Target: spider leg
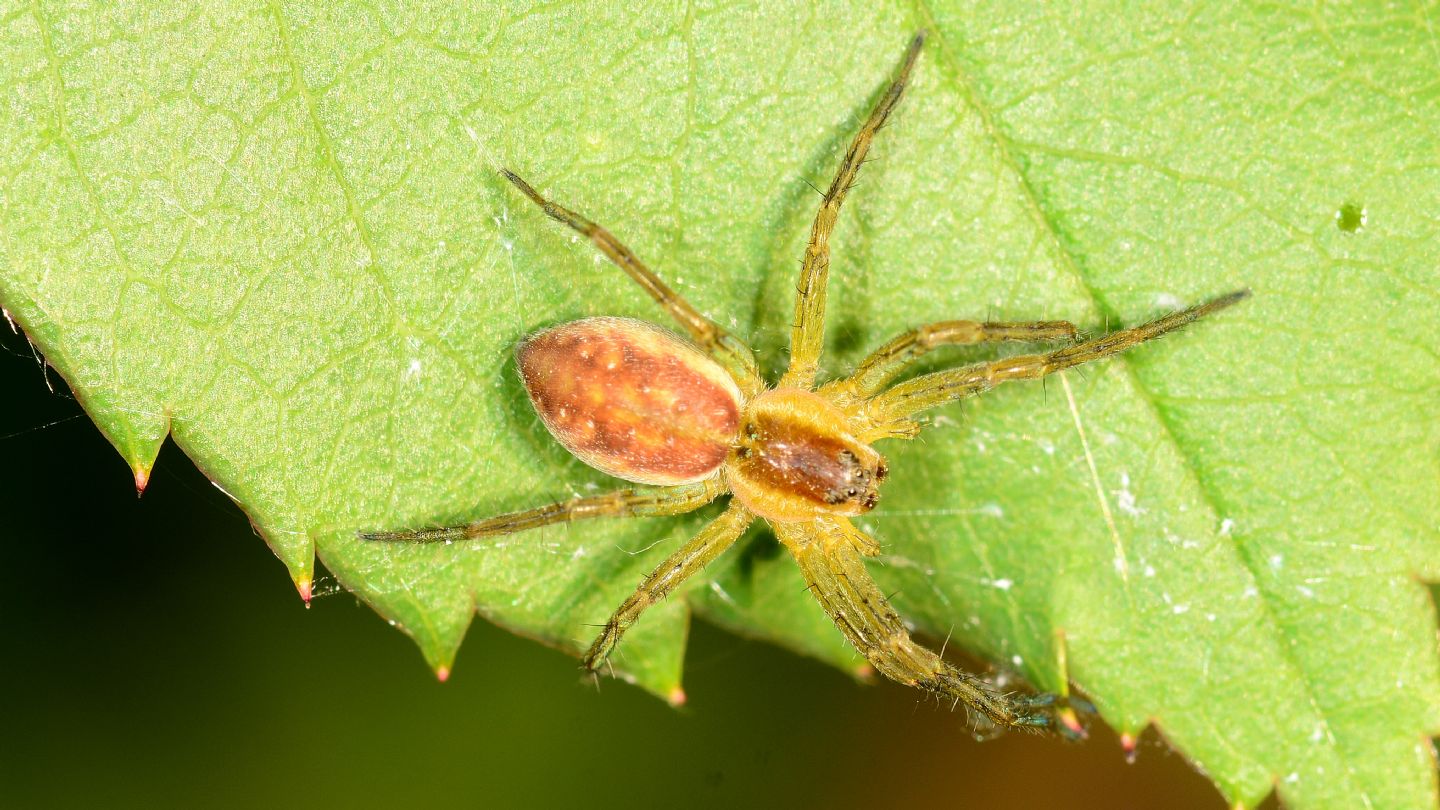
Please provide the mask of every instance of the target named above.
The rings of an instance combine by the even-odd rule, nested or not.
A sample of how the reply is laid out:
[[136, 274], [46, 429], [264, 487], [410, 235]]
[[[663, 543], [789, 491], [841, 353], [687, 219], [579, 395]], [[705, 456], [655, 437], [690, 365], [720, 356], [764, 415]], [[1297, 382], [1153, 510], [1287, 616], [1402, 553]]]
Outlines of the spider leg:
[[889, 341], [863, 360], [849, 378], [828, 385], [823, 388], [848, 398], [869, 398], [907, 366], [934, 349], [944, 346], [1002, 342], [1034, 342], [1075, 341], [1078, 336], [1077, 327], [1066, 321], [1016, 322], [981, 322], [965, 320], [956, 320], [928, 324], [906, 332]]
[[792, 327], [790, 364], [779, 385], [807, 388], [813, 383], [823, 345], [829, 261], [829, 240], [841, 207], [863, 163], [874, 136], [898, 104], [926, 36], [922, 31], [910, 43], [895, 79], [882, 96], [851, 143], [838, 172], [826, 192], [813, 224], [811, 236], [804, 256], [797, 294], [796, 312]]
[[737, 502], [732, 501], [728, 509], [705, 527], [694, 537], [646, 576], [639, 588], [618, 607], [583, 657], [583, 667], [593, 672], [605, 662], [622, 636], [639, 618], [645, 609], [663, 599], [689, 577], [698, 572], [732, 545], [753, 521], [754, 515]]
[[627, 247], [605, 229], [586, 217], [544, 197], [527, 182], [509, 169], [502, 169], [501, 174], [552, 218], [564, 224], [591, 240], [602, 253], [623, 270], [681, 325], [695, 342], [722, 363], [735, 378], [741, 390], [748, 396], [758, 392], [764, 387], [753, 354], [745, 344], [699, 312], [652, 271]]
[[927, 374], [899, 384], [873, 397], [863, 408], [869, 424], [858, 433], [875, 438], [894, 435], [893, 425], [910, 423], [909, 417], [916, 413], [952, 401], [976, 395], [1007, 381], [1037, 379], [1062, 370], [1111, 356], [1183, 327], [1192, 322], [1229, 307], [1249, 297], [1249, 290], [1239, 290], [1141, 325], [1068, 346], [1048, 353], [1016, 356], [956, 369]]
[[862, 533], [843, 518], [823, 518], [814, 523], [773, 524], [779, 539], [787, 546], [798, 563], [811, 591], [844, 635], [878, 672], [902, 684], [917, 687], [952, 703], [961, 703], [1001, 728], [1055, 729], [1065, 732], [1056, 722], [1056, 710], [1063, 708], [1064, 700], [1053, 696], [1011, 696], [999, 692], [979, 678], [958, 669], [911, 638], [901, 618], [864, 568], [861, 551], [850, 535]]
[[698, 483], [659, 488], [627, 489], [594, 496], [578, 497], [526, 510], [502, 514], [464, 525], [421, 530], [362, 532], [357, 535], [361, 540], [416, 543], [444, 543], [510, 534], [557, 523], [601, 517], [654, 516], [681, 514], [695, 510], [713, 500], [726, 490], [719, 475]]

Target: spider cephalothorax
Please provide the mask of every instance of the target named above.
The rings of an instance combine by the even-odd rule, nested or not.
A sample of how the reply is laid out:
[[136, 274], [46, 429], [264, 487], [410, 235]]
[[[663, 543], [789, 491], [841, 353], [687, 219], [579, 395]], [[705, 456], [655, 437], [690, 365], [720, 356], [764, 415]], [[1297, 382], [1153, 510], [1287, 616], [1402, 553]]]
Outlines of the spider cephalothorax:
[[[900, 100], [925, 38], [914, 38], [900, 69], [855, 138], [817, 213], [801, 269], [788, 368], [773, 388], [762, 379], [750, 349], [678, 296], [607, 230], [543, 196], [509, 169], [501, 173], [550, 216], [584, 235], [649, 293], [686, 330], [689, 340], [641, 320], [605, 317], [574, 321], [531, 335], [517, 348], [517, 366], [538, 415], [557, 440], [581, 460], [610, 475], [645, 486], [561, 502], [448, 528], [361, 534], [368, 541], [447, 542], [508, 534], [554, 523], [600, 517], [671, 515], [692, 511], [728, 493], [730, 506], [645, 578], [638, 590], [617, 609], [583, 657], [586, 668], [596, 670], [640, 614], [730, 547], [757, 517], [766, 520], [797, 562], [814, 596], [851, 644], [886, 677], [969, 707], [994, 726], [1057, 730], [1074, 737], [1084, 732], [1062, 698], [1003, 694], [915, 641], [866, 570], [862, 559], [880, 553], [876, 541], [848, 519], [874, 509], [888, 468], [872, 442], [915, 437], [922, 427], [913, 417], [927, 409], [982, 393], [1002, 382], [1034, 379], [1121, 352], [1240, 301], [1249, 293], [1237, 291], [1133, 328], [1082, 341], [1071, 323], [946, 321], [918, 327], [878, 347], [848, 377], [816, 387], [816, 374], [823, 341], [830, 234], [873, 138]], [[1002, 341], [1064, 343], [1061, 348], [924, 374], [895, 385], [889, 382], [915, 360], [937, 347]]]
[[814, 392], [796, 388], [781, 388], [764, 391], [746, 404], [740, 431], [725, 468], [725, 478], [733, 495], [758, 516], [774, 521], [803, 521], [826, 514], [855, 516], [874, 508], [878, 499], [878, 485], [887, 472], [881, 455], [854, 435], [850, 420], [842, 409]]

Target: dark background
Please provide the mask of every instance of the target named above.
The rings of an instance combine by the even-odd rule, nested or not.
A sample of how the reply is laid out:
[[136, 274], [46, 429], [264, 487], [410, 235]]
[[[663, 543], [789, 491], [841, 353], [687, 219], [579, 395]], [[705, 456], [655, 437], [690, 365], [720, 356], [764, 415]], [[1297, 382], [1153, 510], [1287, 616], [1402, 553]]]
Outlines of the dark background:
[[1224, 808], [1210, 783], [1149, 730], [1134, 764], [1127, 766], [1115, 735], [1099, 727], [1082, 746], [1018, 734], [979, 744], [967, 736], [965, 720], [896, 685], [862, 686], [826, 666], [697, 623], [687, 660], [688, 707], [678, 712], [635, 688], [609, 681], [597, 692], [579, 679], [576, 661], [476, 620], [449, 684], [437, 684], [409, 640], [323, 576], [312, 609], [305, 610], [287, 576], [240, 511], [171, 444], [163, 448], [144, 499], [136, 499], [130, 472], [50, 370], [47, 379], [25, 339], [0, 325], [0, 506], [4, 559], [0, 567], [0, 804], [7, 807], [316, 805], [525, 807], [816, 806]]

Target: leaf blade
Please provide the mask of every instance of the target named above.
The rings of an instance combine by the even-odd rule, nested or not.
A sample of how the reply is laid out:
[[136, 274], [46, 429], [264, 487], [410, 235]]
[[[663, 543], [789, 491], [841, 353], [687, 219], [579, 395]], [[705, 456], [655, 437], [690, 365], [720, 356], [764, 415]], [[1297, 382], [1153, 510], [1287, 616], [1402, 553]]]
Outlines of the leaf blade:
[[[1008, 317], [1139, 318], [1167, 305], [1253, 284], [1253, 306], [1050, 391], [1000, 391], [918, 446], [896, 451], [896, 477], [872, 523], [888, 547], [879, 575], [910, 618], [1058, 688], [1061, 643], [1075, 678], [1123, 730], [1153, 719], [1235, 799], [1254, 802], [1274, 779], [1294, 806], [1427, 806], [1436, 790], [1423, 733], [1437, 727], [1432, 607], [1413, 575], [1434, 576], [1435, 363], [1419, 323], [1434, 320], [1432, 222], [1405, 201], [1434, 197], [1426, 163], [1408, 158], [1428, 119], [1415, 57], [1360, 77], [1390, 129], [1379, 131], [1341, 93], [1326, 51], [1424, 53], [1424, 21], [1415, 15], [1383, 26], [1320, 26], [1286, 38], [1287, 11], [1121, 16], [1097, 7], [1071, 21], [1011, 9], [938, 6], [919, 15], [938, 35], [895, 127], [885, 133], [837, 235], [829, 368], [836, 372], [895, 329], [993, 307]], [[246, 508], [297, 580], [311, 575], [313, 548], [341, 579], [416, 637], [433, 668], [448, 668], [475, 605], [490, 619], [571, 648], [695, 520], [576, 527], [493, 549], [362, 549], [354, 528], [458, 520], [606, 484], [555, 449], [528, 411], [507, 360], [512, 342], [536, 326], [594, 313], [656, 317], [648, 302], [495, 180], [489, 169], [502, 159], [618, 232], [692, 300], [781, 361], [792, 267], [812, 205], [801, 176], [820, 181], [914, 23], [887, 12], [820, 14], [808, 21], [706, 12], [632, 19], [617, 8], [390, 18], [376, 11], [216, 6], [165, 17], [60, 15], [42, 7], [8, 15], [21, 114], [8, 119], [1, 298], [66, 377], [130, 464], [148, 468], [166, 431]], [[688, 600], [708, 615], [845, 665], [845, 653], [786, 577], [788, 560], [730, 564]], [[622, 665], [659, 695], [677, 689], [687, 607], [678, 600], [637, 627]], [[1348, 290], [1361, 289], [1330, 330], [1286, 331]], [[1353, 195], [1374, 212], [1361, 233], [1342, 233], [1328, 215]], [[800, 58], [802, 22], [813, 41], [858, 43], [823, 60]], [[1294, 64], [1318, 78], [1273, 96], [1265, 82]], [[1342, 663], [1338, 629], [1384, 666]], [[1381, 301], [1405, 316], [1365, 333], [1366, 308]], [[1260, 71], [1226, 71], [1222, 57], [1254, 47]], [[1279, 662], [1288, 675], [1245, 680], [1255, 657]], [[1267, 127], [1215, 127], [1237, 104]], [[1422, 472], [1403, 483], [1365, 475], [1394, 463]], [[1288, 458], [1305, 474], [1265, 475], [1266, 455]], [[1375, 356], [1407, 372], [1373, 386]], [[1380, 529], [1372, 542], [1342, 524], [1355, 514]], [[1232, 92], [1233, 107], [1209, 102], [1207, 82]], [[1127, 559], [1127, 578], [1113, 578], [1117, 544]], [[1317, 282], [1307, 271], [1318, 256], [1332, 273]], [[1327, 133], [1321, 150], [1288, 135]], [[1242, 373], [1224, 361], [1237, 353], [1256, 361]], [[1278, 715], [1234, 721], [1260, 704]], [[1285, 485], [1304, 491], [1298, 516]]]

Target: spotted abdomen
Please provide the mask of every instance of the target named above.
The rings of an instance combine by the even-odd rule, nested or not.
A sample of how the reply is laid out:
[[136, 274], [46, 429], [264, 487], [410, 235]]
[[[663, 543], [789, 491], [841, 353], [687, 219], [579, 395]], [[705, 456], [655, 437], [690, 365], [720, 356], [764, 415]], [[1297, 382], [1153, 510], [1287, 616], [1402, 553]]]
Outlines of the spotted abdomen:
[[724, 462], [737, 431], [742, 397], [733, 380], [722, 368], [692, 344], [663, 329], [639, 320], [613, 317], [595, 317], [563, 324], [530, 336], [517, 349], [517, 365], [533, 405], [547, 428], [565, 448], [589, 465], [608, 474], [637, 483], [670, 485], [700, 481], [713, 475]]

